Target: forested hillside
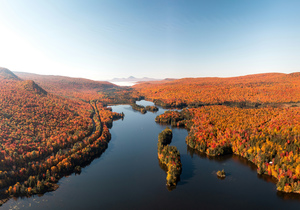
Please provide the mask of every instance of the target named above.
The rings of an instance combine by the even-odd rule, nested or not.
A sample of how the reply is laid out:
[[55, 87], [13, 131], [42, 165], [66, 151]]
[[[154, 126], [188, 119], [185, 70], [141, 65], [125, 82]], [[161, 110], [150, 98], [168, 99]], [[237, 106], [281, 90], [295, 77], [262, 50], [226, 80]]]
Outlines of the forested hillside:
[[98, 94], [98, 92], [104, 89], [118, 87], [111, 83], [103, 81], [96, 81], [80, 78], [75, 78], [60, 76], [46, 75], [42, 75], [20, 72], [14, 73], [20, 78], [24, 80], [32, 80], [34, 81], [46, 90], [52, 93], [59, 95], [66, 96], [74, 98], [79, 98], [83, 99], [88, 100], [98, 99], [101, 95]]
[[114, 119], [123, 118], [122, 114], [113, 113], [110, 109], [105, 107], [108, 104], [130, 104], [137, 109], [136, 100], [145, 98], [165, 107], [189, 107], [180, 112], [174, 111], [168, 111], [156, 118], [156, 122], [187, 128], [189, 132], [186, 141], [189, 147], [211, 156], [215, 156], [233, 153], [246, 158], [258, 166], [258, 173], [270, 175], [278, 179], [277, 187], [279, 191], [300, 193], [300, 110], [298, 106], [300, 101], [300, 73], [284, 74], [277, 73], [252, 75], [232, 78], [192, 78], [143, 83], [136, 85], [132, 88], [122, 88], [106, 82], [99, 82], [90, 80], [56, 76], [45, 76], [23, 73], [15, 74], [5, 68], [0, 68], [0, 125], [1, 129], [0, 142], [0, 188], [6, 190], [4, 194], [17, 196], [41, 193], [55, 189], [57, 180], [63, 176], [75, 172], [80, 173], [81, 168], [100, 155], [106, 149], [110, 136], [108, 128]]
[[45, 75], [31, 74], [33, 73], [16, 72], [16, 75], [20, 78], [26, 80], [32, 80], [34, 81], [46, 90], [51, 93], [65, 97], [73, 99], [78, 99], [86, 101], [95, 100], [101, 101], [104, 104], [111, 104], [132, 103], [139, 98], [135, 91], [130, 88], [120, 87], [109, 82], [101, 81], [95, 81], [87, 79], [79, 78], [75, 78], [59, 76]]
[[300, 99], [300, 73], [284, 74], [274, 73], [272, 74], [262, 74], [231, 78], [206, 78], [184, 79], [158, 84], [140, 84], [133, 87], [143, 96], [167, 107], [198, 107], [186, 109], [180, 112], [174, 111], [168, 111], [156, 118], [156, 122], [169, 124], [180, 127], [185, 126], [189, 131], [186, 141], [189, 147], [211, 156], [217, 156], [232, 153], [242, 156], [257, 165], [259, 174], [268, 174], [278, 179], [277, 187], [279, 191], [300, 193], [300, 108], [298, 107]]
[[277, 188], [279, 191], [300, 193], [300, 107], [278, 108], [267, 107], [265, 108], [242, 108], [214, 105], [212, 106], [205, 106], [198, 108], [185, 109], [181, 112], [173, 111], [169, 111], [155, 118], [157, 122], [172, 124], [174, 126], [185, 126], [189, 131], [186, 142], [190, 148], [195, 149], [210, 156], [217, 156], [234, 153], [246, 158], [250, 161], [257, 165], [259, 174], [268, 174], [278, 179]]
[[296, 102], [300, 102], [300, 73], [283, 74], [281, 73], [269, 73], [265, 74], [261, 74], [227, 78], [188, 78], [165, 82], [166, 83], [142, 83], [134, 86], [134, 89], [139, 92], [140, 95], [144, 96], [148, 99], [156, 102], [156, 103], [166, 107], [186, 107], [184, 106], [197, 107], [203, 105], [223, 104], [228, 105], [237, 105], [241, 107], [258, 107], [262, 104], [272, 104]]
[[[105, 149], [110, 138], [110, 134], [107, 127], [111, 125], [113, 119], [117, 119], [123, 116], [116, 113], [112, 113], [110, 109], [103, 107], [101, 103], [96, 101], [89, 101], [85, 102], [76, 98], [70, 99], [60, 96], [54, 94], [45, 90], [32, 80], [23, 80], [7, 69], [1, 68], [0, 73], [0, 157], [0, 189], [7, 189], [6, 194], [15, 196], [22, 195], [29, 195], [37, 193], [42, 193], [56, 188], [55, 184], [60, 177], [73, 172], [80, 172], [80, 167], [84, 166], [102, 153]], [[48, 82], [49, 88], [56, 85]]]

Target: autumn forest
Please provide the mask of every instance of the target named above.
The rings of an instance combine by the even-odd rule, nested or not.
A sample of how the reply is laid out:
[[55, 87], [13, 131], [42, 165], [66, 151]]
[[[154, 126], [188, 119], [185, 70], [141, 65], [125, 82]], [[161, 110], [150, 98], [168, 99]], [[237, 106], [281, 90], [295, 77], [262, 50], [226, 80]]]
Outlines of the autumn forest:
[[[80, 175], [81, 169], [103, 154], [110, 143], [111, 135], [109, 130], [113, 125], [113, 121], [126, 118], [125, 114], [113, 112], [109, 105], [120, 104], [130, 104], [132, 109], [142, 113], [158, 111], [157, 106], [172, 109], [156, 117], [155, 122], [173, 127], [181, 127], [187, 129], [188, 135], [185, 140], [189, 147], [208, 156], [222, 156], [228, 154], [236, 154], [257, 165], [257, 174], [266, 174], [277, 179], [276, 190], [288, 193], [300, 193], [300, 73], [285, 74], [275, 73], [261, 74], [227, 78], [187, 78], [175, 80], [164, 80], [149, 82], [142, 82], [131, 87], [121, 87], [108, 82], [96, 81], [86, 79], [57, 76], [45, 76], [11, 71], [0, 67], [0, 174], [1, 204], [13, 197], [30, 196], [56, 190], [59, 186], [58, 182], [62, 177], [75, 173]], [[175, 147], [170, 145], [172, 137], [172, 130], [168, 128], [158, 136], [158, 160], [167, 167], [166, 182], [168, 186], [176, 185], [179, 180], [182, 167], [179, 150]], [[134, 102], [142, 99], [154, 102], [156, 106], [150, 106], [144, 107]]]

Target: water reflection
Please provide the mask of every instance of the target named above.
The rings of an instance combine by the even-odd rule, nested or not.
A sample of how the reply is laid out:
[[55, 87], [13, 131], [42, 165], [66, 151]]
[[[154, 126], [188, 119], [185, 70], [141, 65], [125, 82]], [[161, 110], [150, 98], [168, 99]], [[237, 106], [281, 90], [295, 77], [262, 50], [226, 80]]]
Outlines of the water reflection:
[[[226, 161], [227, 160], [231, 159], [238, 164], [240, 164], [246, 166], [251, 169], [251, 171], [257, 172], [257, 166], [253, 163], [249, 161], [245, 158], [237, 155], [231, 154], [223, 156], [209, 156], [206, 154], [190, 147], [187, 144], [187, 152], [191, 157], [192, 159], [195, 155], [198, 157], [202, 159], [206, 159], [212, 161], [221, 162], [221, 163]], [[284, 200], [296, 200], [300, 202], [300, 194], [290, 193], [286, 193], [277, 191], [276, 196]], [[258, 178], [266, 182], [274, 184], [274, 187], [276, 187], [277, 179], [269, 175], [263, 174], [257, 174], [257, 178]], [[187, 179], [186, 178], [186, 174], [190, 173], [189, 179], [193, 177], [193, 170], [191, 166], [190, 161], [182, 161], [183, 169], [186, 169], [186, 164], [189, 170], [185, 171], [184, 175], [182, 175], [183, 180]], [[230, 176], [231, 174], [227, 172], [226, 171], [226, 176]], [[217, 177], [222, 180], [226, 178], [223, 178]]]
[[300, 194], [290, 193], [286, 193], [278, 191], [277, 192], [277, 197], [283, 200], [294, 200], [298, 202], [300, 202]]
[[180, 178], [180, 182], [178, 182], [178, 185], [184, 185], [189, 183], [187, 182], [193, 178], [195, 174], [195, 170], [196, 168], [194, 162], [193, 162], [188, 154], [181, 154], [182, 172]]
[[[218, 179], [223, 180], [227, 177], [223, 177], [217, 176]], [[226, 175], [227, 176], [228, 176], [227, 172]]]
[[269, 175], [265, 174], [257, 174], [257, 177], [260, 179], [264, 180], [266, 182], [273, 183], [275, 186], [277, 182], [277, 179]]
[[[232, 155], [232, 159], [239, 164], [245, 165], [246, 166], [252, 170], [252, 171], [257, 172], [257, 167], [255, 164], [243, 157], [236, 155]], [[277, 182], [277, 179], [272, 176], [265, 174], [259, 174], [257, 173], [257, 176], [258, 178], [270, 183], [273, 183], [275, 186]]]
[[237, 155], [235, 155], [233, 153], [232, 158], [233, 160], [239, 164], [241, 164], [247, 166], [253, 171], [257, 171], [257, 167], [256, 165], [245, 158]]
[[231, 154], [226, 155], [222, 156], [210, 156], [205, 153], [199, 151], [190, 147], [187, 145], [186, 144], [187, 152], [193, 159], [194, 154], [195, 155], [203, 159], [206, 159], [219, 162], [224, 162], [229, 159], [233, 157], [233, 155]]

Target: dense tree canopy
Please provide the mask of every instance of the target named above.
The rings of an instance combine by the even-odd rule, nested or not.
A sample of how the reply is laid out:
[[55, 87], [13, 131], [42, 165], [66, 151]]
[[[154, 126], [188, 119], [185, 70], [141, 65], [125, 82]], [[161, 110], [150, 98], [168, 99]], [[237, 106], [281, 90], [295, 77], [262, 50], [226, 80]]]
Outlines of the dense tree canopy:
[[73, 172], [80, 173], [82, 167], [89, 163], [106, 149], [110, 136], [108, 128], [111, 124], [113, 120], [124, 116], [118, 113], [114, 113], [109, 109], [104, 107], [101, 102], [96, 100], [92, 101], [85, 101], [75, 98], [69, 99], [62, 96], [58, 96], [46, 91], [33, 81], [29, 80], [23, 81], [8, 70], [2, 71], [0, 70], [0, 169], [0, 188], [7, 188], [7, 194], [16, 196], [21, 195], [29, 195], [37, 193], [43, 193], [57, 188], [56, 182], [61, 177]]
[[[300, 74], [262, 74], [231, 78], [206, 78], [186, 79], [149, 83], [142, 83], [131, 88], [123, 88], [104, 82], [98, 82], [87, 80], [53, 76], [49, 77], [19, 74], [20, 78], [8, 70], [0, 67], [0, 188], [5, 188], [8, 195], [29, 195], [57, 189], [56, 181], [63, 176], [74, 172], [79, 173], [84, 166], [100, 155], [107, 147], [110, 137], [109, 128], [114, 120], [125, 116], [115, 113], [105, 106], [109, 104], [122, 103], [132, 104], [133, 108], [141, 112], [156, 111], [155, 107], [143, 107], [135, 104], [135, 100], [146, 98], [166, 107], [190, 107], [179, 111], [168, 111], [156, 118], [156, 122], [186, 127], [189, 131], [186, 141], [189, 147], [211, 156], [215, 156], [233, 153], [241, 156], [256, 164], [258, 173], [270, 175], [278, 179], [277, 187], [279, 191], [300, 193], [300, 108], [298, 108], [300, 100]], [[158, 148], [158, 157], [162, 164], [167, 166], [167, 185], [176, 185], [181, 171], [180, 154], [176, 147], [168, 145], [171, 141], [172, 133], [168, 128], [159, 135]]]
[[279, 103], [300, 102], [300, 73], [285, 74], [277, 73], [271, 73], [267, 74], [260, 74], [229, 78], [188, 78], [162, 82], [153, 82], [141, 83], [134, 86], [134, 89], [139, 92], [140, 95], [144, 96], [148, 99], [154, 101], [158, 104], [167, 107], [183, 107], [188, 105], [191, 107], [197, 107], [202, 105], [223, 104], [236, 104], [243, 107], [248, 106], [256, 107], [263, 103]]
[[[299, 148], [300, 144], [300, 110], [298, 107], [282, 108], [271, 108], [249, 109], [235, 108], [223, 106], [205, 106], [198, 108], [192, 108], [184, 111], [183, 113], [187, 111], [193, 116], [190, 120], [183, 120], [185, 124], [189, 129], [189, 133], [186, 139], [187, 144], [192, 148], [200, 151], [212, 156], [221, 155], [232, 153], [239, 155], [246, 158], [258, 166], [258, 173], [264, 173], [273, 176], [279, 180], [277, 187], [278, 190], [288, 192], [300, 192], [300, 152]], [[172, 114], [169, 111], [158, 118], [168, 117]], [[179, 112], [174, 112], [173, 116], [178, 117]]]

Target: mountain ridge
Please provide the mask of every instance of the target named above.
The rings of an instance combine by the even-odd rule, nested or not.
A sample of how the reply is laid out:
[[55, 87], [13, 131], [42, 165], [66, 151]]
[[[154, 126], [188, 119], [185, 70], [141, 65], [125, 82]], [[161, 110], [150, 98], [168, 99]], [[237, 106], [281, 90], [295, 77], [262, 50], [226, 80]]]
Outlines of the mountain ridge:
[[0, 67], [0, 79], [16, 80], [20, 81], [21, 79], [11, 71], [10, 70], [6, 68]]

